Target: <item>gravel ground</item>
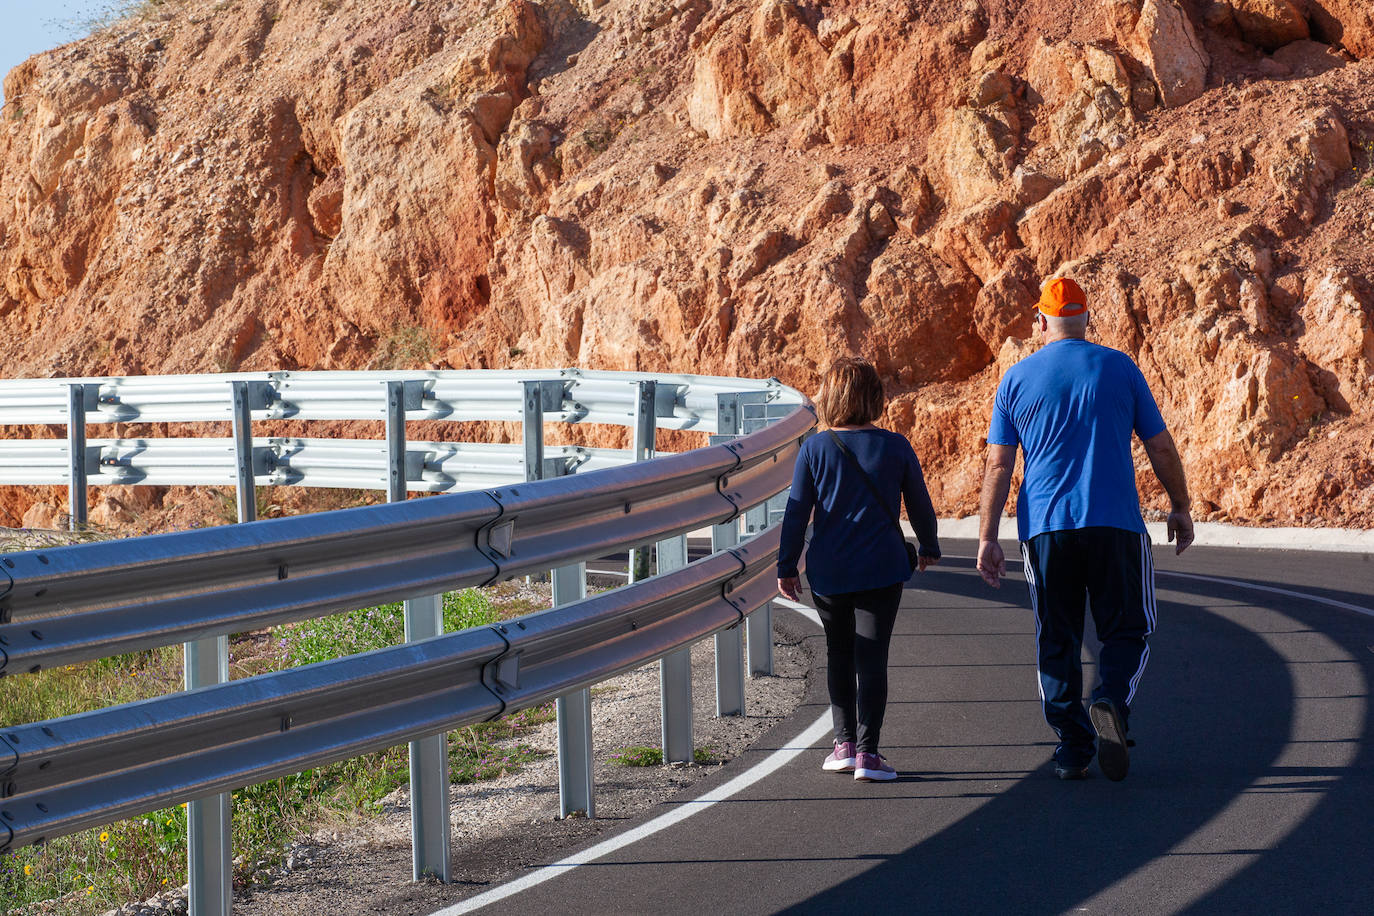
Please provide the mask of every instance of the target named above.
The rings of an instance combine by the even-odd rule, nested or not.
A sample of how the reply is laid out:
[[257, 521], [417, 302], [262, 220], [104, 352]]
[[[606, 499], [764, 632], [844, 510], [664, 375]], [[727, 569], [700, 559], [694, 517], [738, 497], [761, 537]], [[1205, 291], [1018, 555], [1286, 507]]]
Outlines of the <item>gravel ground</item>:
[[[343, 833], [320, 833], [295, 843], [283, 862], [263, 864], [252, 887], [234, 893], [234, 916], [338, 916], [342, 914], [427, 914], [510, 879], [529, 866], [555, 860], [670, 799], [739, 754], [759, 736], [791, 714], [801, 700], [811, 665], [811, 648], [792, 616], [784, 612], [775, 615], [775, 675], [748, 681], [746, 717], [715, 718], [713, 641], [706, 640], [693, 650], [694, 740], [697, 748], [708, 748], [716, 764], [630, 768], [609, 763], [609, 758], [627, 746], [660, 744], [657, 664], [646, 666], [593, 688], [593, 730], [597, 817], [559, 820], [555, 724], [548, 723], [521, 735], [519, 741], [549, 751], [551, 755], [497, 779], [451, 788], [453, 883], [412, 882], [408, 791], [404, 787], [388, 798], [381, 815], [362, 827]], [[184, 890], [112, 911], [111, 915], [185, 913]]]

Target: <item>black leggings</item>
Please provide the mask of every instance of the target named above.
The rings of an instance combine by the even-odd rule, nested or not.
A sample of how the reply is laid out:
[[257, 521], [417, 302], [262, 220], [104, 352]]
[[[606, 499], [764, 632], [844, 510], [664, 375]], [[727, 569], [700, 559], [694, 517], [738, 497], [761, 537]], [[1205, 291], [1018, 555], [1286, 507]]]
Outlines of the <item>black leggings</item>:
[[826, 633], [828, 665], [827, 682], [830, 697], [835, 738], [836, 742], [855, 742], [860, 753], [877, 753], [888, 693], [887, 669], [890, 643], [903, 586], [898, 583], [882, 588], [831, 595], [812, 594]]

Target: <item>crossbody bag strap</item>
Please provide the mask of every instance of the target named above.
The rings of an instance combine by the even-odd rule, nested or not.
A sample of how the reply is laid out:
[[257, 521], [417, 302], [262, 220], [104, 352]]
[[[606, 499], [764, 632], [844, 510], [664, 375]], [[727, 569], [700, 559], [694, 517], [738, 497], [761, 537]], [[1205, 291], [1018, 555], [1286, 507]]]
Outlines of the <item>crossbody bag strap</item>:
[[883, 501], [882, 495], [875, 486], [871, 478], [853, 454], [833, 430], [826, 430], [832, 439], [858, 470], [880, 508], [889, 518], [901, 537], [906, 538], [897, 519]]

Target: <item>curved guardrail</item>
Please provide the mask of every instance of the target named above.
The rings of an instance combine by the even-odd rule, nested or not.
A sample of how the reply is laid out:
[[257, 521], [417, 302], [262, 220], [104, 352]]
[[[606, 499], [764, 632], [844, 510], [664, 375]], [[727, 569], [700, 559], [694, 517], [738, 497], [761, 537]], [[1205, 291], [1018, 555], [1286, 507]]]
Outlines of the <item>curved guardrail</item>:
[[497, 717], [506, 711], [541, 703], [622, 673], [740, 622], [775, 595], [776, 529], [742, 547], [714, 555], [677, 572], [496, 626], [476, 628], [377, 651], [51, 721], [7, 728], [0, 735], [0, 758], [9, 795], [0, 804], [0, 851], [243, 786]]
[[[535, 373], [283, 373], [166, 379], [94, 379], [0, 382], [0, 424], [69, 424], [67, 444], [0, 439], [0, 483], [63, 482], [85, 486], [79, 468], [122, 467], [120, 482], [165, 481], [154, 468], [180, 451], [191, 482], [222, 483], [222, 468], [203, 458], [225, 440], [154, 440], [126, 455], [126, 440], [84, 440], [86, 423], [236, 421], [229, 447], [236, 482], [330, 484], [365, 477], [395, 495], [402, 472], [412, 489], [454, 489], [464, 475], [425, 478], [434, 455], [482, 451], [470, 444], [406, 443], [397, 419], [522, 420], [527, 434], [522, 446], [487, 449], [506, 464], [482, 472], [505, 483], [447, 496], [140, 538], [0, 555], [0, 676], [234, 632], [551, 569], [732, 521], [787, 487], [797, 449], [815, 420], [803, 397], [778, 382], [565, 371]], [[46, 722], [0, 727], [0, 851], [486, 719], [580, 689], [738, 624], [773, 597], [776, 530], [640, 583], [502, 624]], [[258, 459], [287, 440], [256, 440], [244, 433], [252, 419], [388, 419], [388, 442], [341, 445], [331, 474]], [[632, 424], [637, 441], [631, 455], [556, 447], [549, 478], [542, 443], [543, 420]], [[655, 425], [717, 434], [716, 444], [644, 462]]]
[[[526, 372], [471, 370], [412, 372], [285, 372], [151, 377], [0, 380], [0, 425], [65, 425], [70, 428], [129, 423], [221, 423], [235, 419], [234, 387], [240, 388], [244, 416], [256, 421], [292, 420], [329, 421], [388, 419], [388, 385], [400, 385], [404, 420], [523, 422], [527, 389], [537, 387], [545, 422], [634, 426], [641, 414], [642, 384], [652, 383], [650, 415], [656, 428], [737, 434], [743, 411], [801, 402], [800, 396], [774, 381], [566, 369]], [[69, 435], [68, 439], [0, 440], [0, 485], [234, 485], [239, 455], [234, 439], [88, 439]], [[251, 468], [255, 484], [388, 489], [391, 458], [385, 441], [264, 437], [251, 439]], [[413, 442], [405, 444], [405, 490], [447, 492], [501, 485], [526, 479], [519, 445]], [[567, 472], [617, 466], [633, 459], [622, 451], [565, 446], [547, 455], [564, 464]]]

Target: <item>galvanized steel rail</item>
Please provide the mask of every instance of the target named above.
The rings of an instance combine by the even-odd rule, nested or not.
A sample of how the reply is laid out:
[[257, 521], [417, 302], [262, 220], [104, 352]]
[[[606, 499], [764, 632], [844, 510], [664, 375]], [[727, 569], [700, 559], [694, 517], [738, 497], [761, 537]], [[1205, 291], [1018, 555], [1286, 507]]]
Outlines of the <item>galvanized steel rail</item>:
[[[241, 631], [553, 569], [737, 519], [786, 487], [799, 445], [815, 418], [798, 393], [769, 382], [563, 370], [531, 373], [292, 373], [151, 379], [91, 379], [0, 382], [0, 424], [80, 424], [65, 442], [0, 441], [0, 483], [80, 483], [102, 483], [100, 472], [75, 482], [83, 468], [122, 467], [120, 482], [158, 482], [179, 451], [193, 483], [244, 482], [355, 486], [328, 480], [393, 480], [403, 462], [407, 489], [456, 489], [463, 475], [425, 476], [433, 455], [488, 455], [506, 463], [510, 483], [453, 496], [0, 556], [0, 676]], [[775, 530], [673, 572], [515, 621], [57, 720], [0, 728], [0, 851], [483, 720], [575, 691], [737, 625], [774, 595]], [[505, 447], [403, 442], [404, 430], [379, 446], [392, 460], [373, 463], [379, 443], [252, 439], [243, 418], [386, 419], [386, 392], [404, 397], [405, 419], [508, 420], [529, 419], [533, 395], [540, 420], [644, 425], [647, 405], [661, 427], [748, 435], [636, 464], [609, 450], [555, 448], [550, 466], [542, 446]], [[240, 398], [237, 440], [86, 441], [86, 422], [191, 422], [234, 418], [233, 391]], [[282, 442], [316, 455], [334, 455], [333, 471], [279, 472], [322, 464], [280, 462]], [[227, 453], [228, 462], [201, 460], [211, 453]]]
[[0, 735], [0, 754], [8, 796], [0, 802], [0, 851], [373, 751], [547, 701], [622, 673], [735, 624], [775, 595], [776, 527], [770, 534], [667, 575], [495, 626], [473, 628], [418, 642], [59, 719], [5, 728]]

